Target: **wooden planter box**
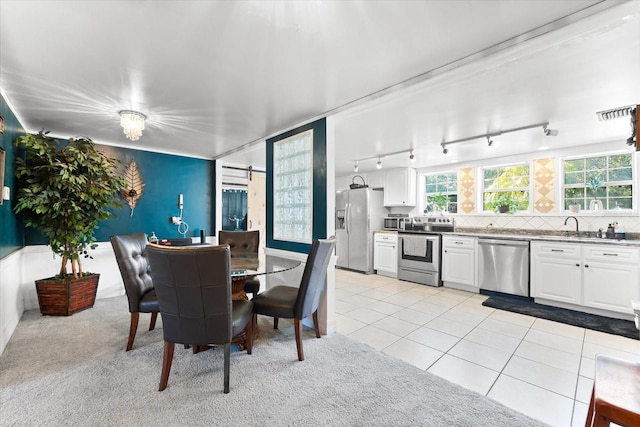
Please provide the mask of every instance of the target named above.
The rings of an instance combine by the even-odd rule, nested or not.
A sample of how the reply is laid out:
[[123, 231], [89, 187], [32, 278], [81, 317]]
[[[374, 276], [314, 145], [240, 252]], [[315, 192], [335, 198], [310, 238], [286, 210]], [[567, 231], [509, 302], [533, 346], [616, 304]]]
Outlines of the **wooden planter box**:
[[95, 300], [100, 274], [94, 274], [77, 279], [59, 280], [49, 278], [35, 281], [40, 310], [43, 315], [68, 316], [80, 311], [93, 307]]

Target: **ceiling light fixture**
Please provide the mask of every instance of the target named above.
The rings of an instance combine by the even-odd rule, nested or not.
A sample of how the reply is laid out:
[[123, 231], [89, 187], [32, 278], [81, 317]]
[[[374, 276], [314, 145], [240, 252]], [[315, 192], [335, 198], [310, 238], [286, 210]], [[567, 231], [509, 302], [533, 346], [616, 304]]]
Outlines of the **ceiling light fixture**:
[[514, 128], [496, 131], [474, 136], [451, 141], [446, 141], [441, 143], [443, 150], [443, 155], [448, 153], [447, 145], [457, 144], [463, 142], [485, 138], [489, 141], [491, 137], [498, 136], [507, 133], [515, 132], [540, 127], [542, 127], [546, 134], [547, 130], [549, 131], [551, 135], [557, 135], [559, 131], [555, 130], [550, 130], [546, 127], [550, 124], [547, 122], [543, 122], [545, 123], [541, 123]]
[[544, 125], [543, 127], [543, 131], [546, 136], [557, 136], [559, 132], [558, 130], [554, 130], [550, 129], [547, 127], [549, 125]]
[[358, 163], [364, 161], [377, 159], [377, 163], [376, 165], [377, 169], [382, 169], [382, 164], [381, 160], [386, 157], [397, 155], [399, 154], [410, 153], [409, 158], [412, 163], [416, 160], [416, 156], [413, 154], [414, 149], [407, 149], [404, 150], [388, 153], [381, 154], [369, 157], [358, 159], [353, 160], [354, 162], [354, 172], [357, 172]]
[[626, 140], [626, 144], [630, 146], [636, 146], [636, 150], [638, 150], [637, 140], [638, 128], [639, 130], [638, 123], [638, 119], [637, 114], [640, 108], [636, 107], [631, 112], [631, 118], [630, 122], [631, 126], [631, 136]]
[[119, 112], [121, 119], [121, 125], [123, 129], [124, 134], [132, 141], [138, 140], [142, 133], [145, 128], [145, 122], [147, 118], [145, 115], [139, 112], [131, 110], [123, 110]]
[[623, 117], [627, 116], [632, 114], [632, 110], [636, 107], [633, 105], [628, 105], [630, 106], [619, 107], [607, 110], [601, 111], [596, 113], [600, 121], [605, 121]]
[[486, 137], [488, 146], [491, 147], [493, 143], [493, 141], [490, 136], [488, 136]]

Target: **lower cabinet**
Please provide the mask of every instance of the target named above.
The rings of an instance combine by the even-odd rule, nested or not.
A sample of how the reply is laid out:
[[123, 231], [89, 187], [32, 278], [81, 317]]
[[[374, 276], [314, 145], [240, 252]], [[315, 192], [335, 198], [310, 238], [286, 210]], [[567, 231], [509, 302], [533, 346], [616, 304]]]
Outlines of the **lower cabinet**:
[[444, 235], [442, 241], [443, 248], [442, 253], [442, 280], [444, 286], [470, 291], [478, 292], [477, 275], [477, 238], [464, 236], [454, 236]]
[[398, 257], [397, 253], [398, 243], [398, 235], [395, 233], [374, 233], [374, 270], [376, 270], [378, 274], [387, 276], [397, 278]]
[[617, 247], [610, 245], [570, 244], [543, 242], [531, 242], [531, 276], [532, 296], [541, 299], [625, 314], [633, 314], [632, 301], [640, 299], [640, 279], [638, 263], [640, 259], [640, 249], [629, 247]]

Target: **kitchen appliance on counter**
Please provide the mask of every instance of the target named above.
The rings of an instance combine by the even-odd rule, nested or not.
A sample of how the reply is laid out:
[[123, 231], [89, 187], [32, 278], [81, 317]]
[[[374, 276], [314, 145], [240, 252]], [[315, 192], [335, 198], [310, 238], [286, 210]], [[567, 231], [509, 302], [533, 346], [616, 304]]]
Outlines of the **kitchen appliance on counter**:
[[405, 230], [400, 230], [398, 238], [398, 279], [433, 286], [442, 286], [440, 274], [441, 270], [441, 248], [442, 244], [441, 233], [454, 231], [454, 217], [436, 216], [424, 216], [420, 217], [414, 217], [410, 223], [405, 224]]
[[410, 223], [411, 219], [410, 219], [408, 214], [389, 214], [384, 220], [383, 226], [385, 230], [405, 230], [405, 223]]
[[373, 237], [374, 231], [382, 229], [383, 225], [383, 218], [389, 213], [383, 204], [383, 191], [367, 188], [361, 188], [338, 192], [336, 196], [336, 252], [337, 256], [336, 267], [360, 271], [369, 274], [373, 273]]
[[529, 240], [487, 239], [480, 238], [478, 242], [479, 254], [479, 289], [484, 290], [495, 291], [513, 295], [530, 297], [529, 283]]

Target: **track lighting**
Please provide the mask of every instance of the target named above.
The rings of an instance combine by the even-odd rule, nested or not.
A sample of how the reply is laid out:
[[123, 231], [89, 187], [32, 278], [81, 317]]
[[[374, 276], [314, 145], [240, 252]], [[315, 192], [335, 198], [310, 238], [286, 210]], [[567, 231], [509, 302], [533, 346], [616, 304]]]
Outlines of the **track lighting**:
[[490, 136], [486, 135], [488, 136], [486, 137], [488, 146], [491, 147], [493, 143], [493, 141]]
[[630, 146], [636, 145], [635, 144], [634, 136], [632, 136], [630, 137], [626, 140], [626, 144]]
[[442, 148], [443, 146], [443, 154], [445, 154], [445, 156], [448, 152], [448, 148], [447, 150], [446, 146], [443, 145]]
[[379, 156], [376, 167], [377, 169], [381, 169], [382, 167], [381, 159]]
[[543, 131], [546, 136], [557, 136], [559, 132], [558, 130], [554, 130], [550, 129], [547, 127], [549, 125], [544, 125], [543, 127]]
[[414, 150], [410, 150], [410, 153], [409, 158], [411, 162], [415, 162], [415, 157], [413, 151]]
[[356, 174], [357, 173], [359, 169], [358, 162], [359, 161], [355, 161], [354, 167], [353, 170]]
[[377, 169], [382, 169], [382, 160], [383, 158], [400, 154], [409, 153], [409, 158], [411, 162], [416, 162], [416, 157], [414, 153], [414, 148], [409, 148], [411, 149], [407, 149], [389, 153], [378, 154], [374, 156], [363, 158], [358, 159], [354, 159], [354, 172], [358, 172], [358, 168], [359, 162], [364, 161], [377, 159], [377, 163], [376, 165]]

